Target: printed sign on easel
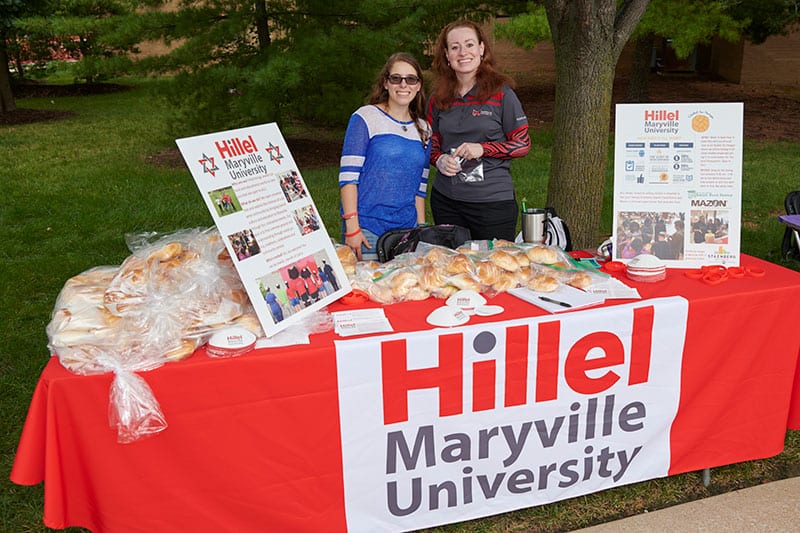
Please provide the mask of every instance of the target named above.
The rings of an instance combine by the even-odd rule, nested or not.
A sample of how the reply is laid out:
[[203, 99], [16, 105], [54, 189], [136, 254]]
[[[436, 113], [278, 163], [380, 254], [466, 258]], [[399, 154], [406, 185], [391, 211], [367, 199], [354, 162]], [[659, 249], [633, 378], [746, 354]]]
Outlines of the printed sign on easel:
[[621, 104], [616, 107], [614, 187], [613, 259], [627, 261], [640, 254], [652, 254], [662, 259], [667, 267], [691, 268], [709, 264], [739, 265], [740, 256], [743, 105], [739, 103], [712, 103], [654, 104]]
[[350, 285], [318, 211], [281, 133], [275, 123], [180, 139], [176, 141], [230, 254], [266, 335], [271, 336], [313, 311], [321, 308], [350, 292]]

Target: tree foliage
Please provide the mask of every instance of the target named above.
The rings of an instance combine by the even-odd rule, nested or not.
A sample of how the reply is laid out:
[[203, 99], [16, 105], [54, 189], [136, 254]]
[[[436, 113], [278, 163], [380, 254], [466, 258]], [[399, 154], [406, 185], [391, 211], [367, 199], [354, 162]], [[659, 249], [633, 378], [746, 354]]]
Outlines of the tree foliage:
[[154, 55], [139, 54], [137, 47], [124, 56], [90, 55], [79, 66], [84, 76], [111, 75], [127, 72], [157, 75], [168, 73], [172, 76], [161, 85], [162, 94], [173, 113], [173, 132], [184, 134], [224, 129], [277, 120], [290, 121], [296, 119], [341, 126], [362, 102], [383, 62], [394, 52], [407, 51], [426, 63], [425, 54], [433, 38], [442, 26], [461, 15], [480, 20], [493, 15], [496, 2], [441, 0], [437, 2], [418, 0], [183, 0], [170, 4], [163, 0], [127, 1], [136, 9], [112, 18], [95, 36], [96, 42], [117, 50], [137, 43], [158, 42], [169, 46], [165, 52]]
[[648, 102], [648, 82], [651, 66], [651, 55], [656, 36], [669, 39], [670, 46], [678, 58], [687, 58], [698, 45], [710, 43], [715, 36], [730, 41], [737, 41], [741, 36], [741, 32], [748, 22], [743, 20], [738, 20], [727, 11], [728, 0], [652, 0], [634, 33], [634, 49], [631, 72], [627, 96], [629, 102]]
[[726, 0], [726, 10], [734, 19], [745, 22], [744, 34], [752, 43], [757, 44], [763, 43], [769, 36], [778, 35], [784, 35], [792, 25], [800, 22], [800, 0]]
[[550, 41], [552, 37], [544, 6], [538, 3], [530, 2], [527, 7], [527, 11], [513, 17], [504, 24], [496, 25], [494, 31], [494, 35], [498, 38], [507, 40], [523, 48], [530, 49], [534, 48], [539, 42]]
[[[186, 134], [276, 120], [310, 120], [318, 124], [344, 124], [354, 108], [361, 104], [385, 58], [397, 51], [409, 51], [426, 64], [425, 54], [442, 25], [465, 15], [480, 22], [497, 12], [500, 1], [459, 0], [237, 0], [35, 0], [47, 5], [45, 9], [24, 13], [10, 26], [29, 43], [42, 43], [33, 51], [46, 60], [49, 46], [67, 47], [82, 59], [70, 68], [76, 80], [95, 81], [126, 74], [171, 75], [160, 87], [170, 110], [175, 132]], [[0, 0], [17, 5], [24, 0]]]

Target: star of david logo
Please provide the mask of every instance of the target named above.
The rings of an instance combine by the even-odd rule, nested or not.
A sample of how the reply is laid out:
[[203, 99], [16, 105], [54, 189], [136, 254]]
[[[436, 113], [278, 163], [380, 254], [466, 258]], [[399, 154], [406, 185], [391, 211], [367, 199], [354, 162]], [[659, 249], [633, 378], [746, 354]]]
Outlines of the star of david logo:
[[214, 161], [214, 157], [209, 157], [203, 152], [202, 157], [198, 162], [203, 166], [203, 173], [210, 173], [215, 178], [215, 173], [219, 168]]
[[284, 157], [281, 153], [281, 150], [279, 146], [276, 146], [269, 142], [269, 147], [265, 149], [269, 154], [270, 160], [275, 162], [281, 164], [280, 160]]

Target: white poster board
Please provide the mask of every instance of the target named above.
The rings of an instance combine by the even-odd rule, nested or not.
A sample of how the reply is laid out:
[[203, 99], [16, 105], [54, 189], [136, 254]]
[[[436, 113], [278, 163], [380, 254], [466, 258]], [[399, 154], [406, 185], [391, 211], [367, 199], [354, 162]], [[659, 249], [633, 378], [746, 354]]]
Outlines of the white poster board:
[[649, 104], [618, 104], [616, 110], [614, 184], [613, 259], [625, 262], [642, 253], [651, 253], [662, 259], [668, 268], [694, 268], [710, 264], [739, 265], [740, 254], [743, 103], [687, 103], [679, 104], [653, 103]]
[[271, 336], [310, 313], [327, 305], [350, 291], [350, 285], [321, 217], [281, 133], [275, 123], [175, 140], [230, 254], [266, 335]]

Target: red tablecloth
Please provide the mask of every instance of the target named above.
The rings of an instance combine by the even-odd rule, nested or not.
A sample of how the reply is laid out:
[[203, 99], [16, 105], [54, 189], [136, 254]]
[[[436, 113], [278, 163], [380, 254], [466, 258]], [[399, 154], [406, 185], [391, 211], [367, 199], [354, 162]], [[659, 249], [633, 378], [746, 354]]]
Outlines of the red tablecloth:
[[[258, 350], [234, 359], [209, 359], [202, 348], [187, 360], [143, 374], [160, 403], [170, 427], [163, 433], [132, 444], [120, 445], [108, 423], [108, 396], [112, 375], [79, 376], [70, 373], [53, 357], [43, 372], [34, 393], [10, 479], [19, 484], [45, 483], [45, 524], [50, 527], [84, 526], [95, 531], [341, 531], [346, 529], [344, 506], [334, 333], [313, 335], [310, 345]], [[654, 284], [633, 284], [644, 298], [678, 295], [688, 298], [689, 308], [678, 412], [672, 427], [670, 474], [772, 456], [782, 451], [786, 428], [800, 429], [800, 327], [800, 274], [745, 255], [743, 265], [765, 269], [765, 276], [734, 279], [712, 286], [684, 276], [682, 270], [670, 270], [666, 281]], [[397, 332], [429, 329], [424, 318], [443, 302], [433, 299], [385, 307], [387, 316]], [[471, 323], [524, 318], [545, 312], [502, 293], [489, 302], [505, 306], [506, 312], [498, 317], [473, 317]], [[337, 302], [330, 311], [346, 308]]]

